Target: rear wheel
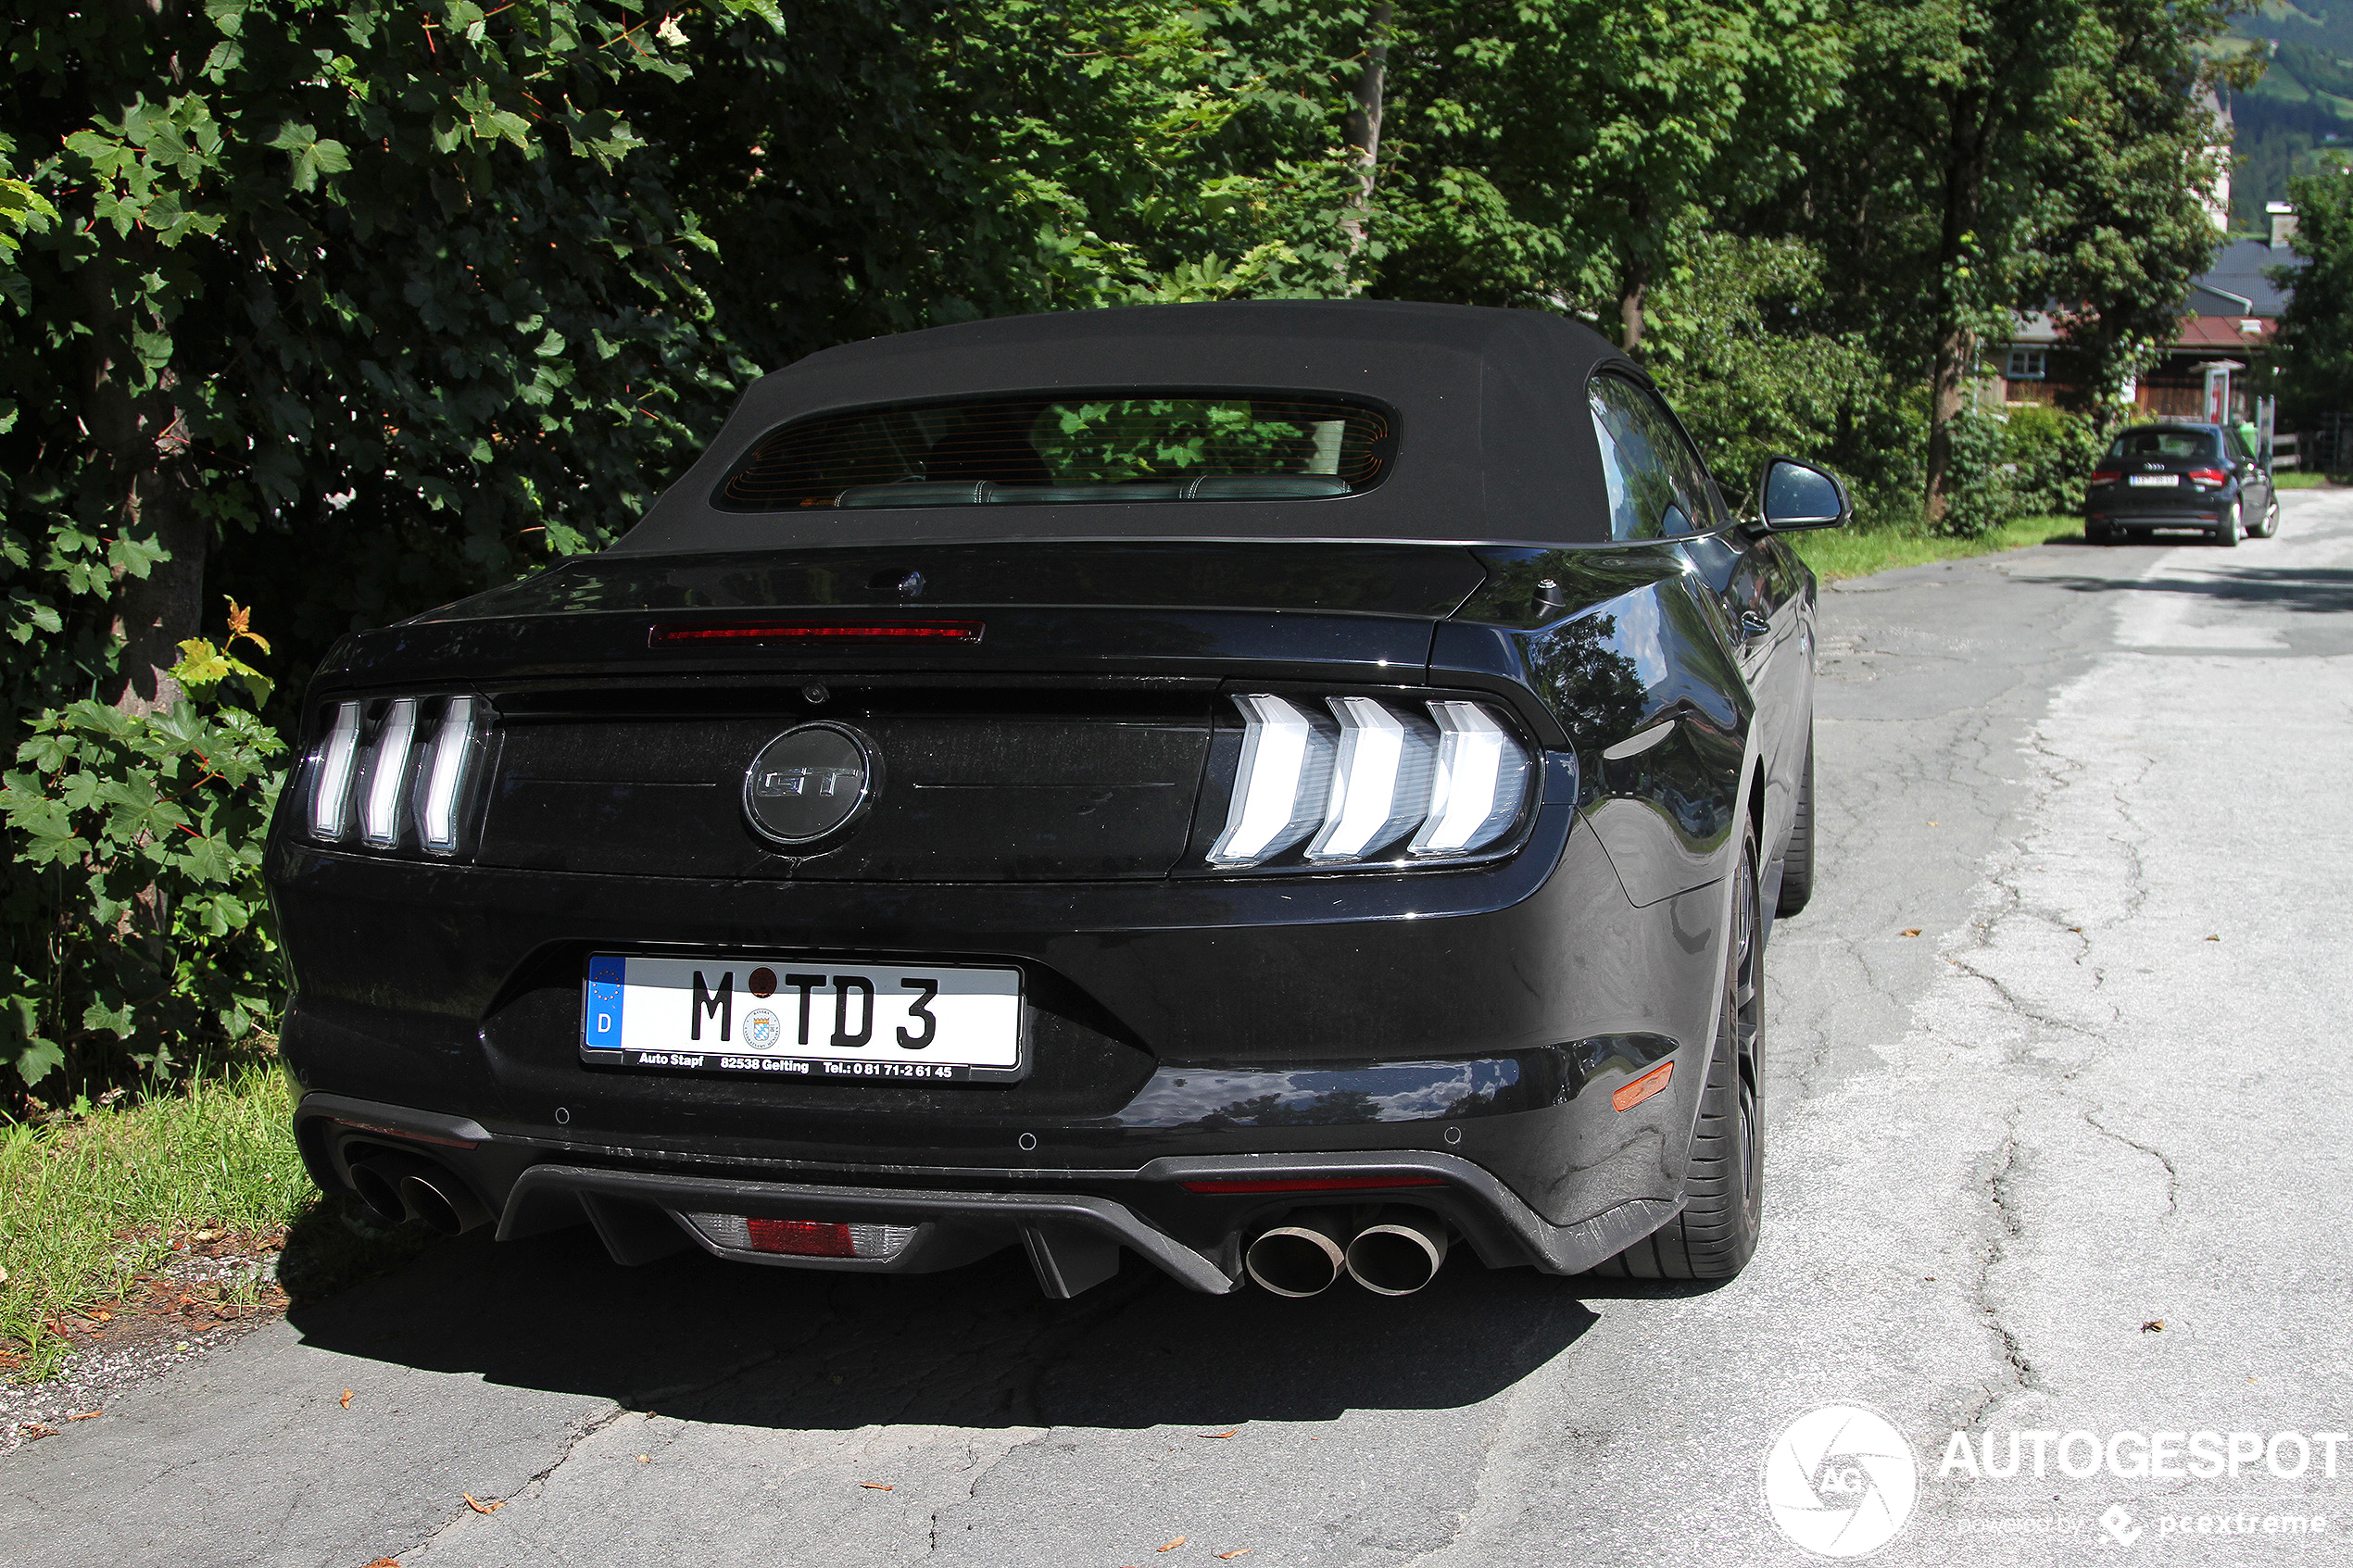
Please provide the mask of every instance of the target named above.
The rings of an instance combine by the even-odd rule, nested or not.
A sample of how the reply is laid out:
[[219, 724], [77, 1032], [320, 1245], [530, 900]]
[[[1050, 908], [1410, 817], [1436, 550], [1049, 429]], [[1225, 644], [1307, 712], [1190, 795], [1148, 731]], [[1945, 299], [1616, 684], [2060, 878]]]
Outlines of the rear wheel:
[[2214, 544], [2226, 547], [2235, 547], [2239, 541], [2239, 527], [2240, 512], [2237, 504], [2233, 504], [2221, 516], [2209, 534]]
[[2119, 533], [2112, 525], [2103, 522], [2087, 522], [2084, 533], [2086, 543], [2095, 545], [2111, 545], [2117, 542]]
[[1704, 1087], [1686, 1178], [1686, 1207], [1673, 1221], [1592, 1272], [1597, 1274], [1677, 1280], [1725, 1280], [1736, 1275], [1754, 1254], [1761, 1225], [1761, 1120], [1757, 1095], [1761, 1073], [1762, 947], [1754, 825], [1746, 833], [1734, 892], [1719, 1020]]
[[1775, 910], [1776, 918], [1786, 918], [1801, 913], [1810, 900], [1814, 876], [1814, 748], [1809, 728], [1809, 737], [1800, 779], [1792, 828], [1782, 859], [1782, 874]]

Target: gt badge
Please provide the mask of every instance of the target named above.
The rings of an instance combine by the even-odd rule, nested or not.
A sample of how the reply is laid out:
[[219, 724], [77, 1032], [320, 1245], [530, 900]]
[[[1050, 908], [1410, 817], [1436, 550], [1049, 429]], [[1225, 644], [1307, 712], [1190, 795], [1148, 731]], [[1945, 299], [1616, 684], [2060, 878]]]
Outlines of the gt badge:
[[854, 731], [834, 722], [815, 722], [791, 729], [767, 742], [747, 770], [744, 786], [745, 813], [755, 830], [774, 843], [795, 846], [810, 843], [845, 827], [864, 810], [873, 798], [875, 771], [867, 741]]

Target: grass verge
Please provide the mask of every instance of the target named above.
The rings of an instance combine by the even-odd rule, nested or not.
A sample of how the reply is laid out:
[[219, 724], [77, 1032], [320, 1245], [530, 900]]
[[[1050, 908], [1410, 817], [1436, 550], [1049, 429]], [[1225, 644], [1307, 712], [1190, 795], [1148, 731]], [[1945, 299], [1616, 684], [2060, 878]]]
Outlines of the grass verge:
[[290, 1130], [293, 1096], [281, 1073], [250, 1063], [136, 1103], [46, 1123], [0, 1125], [0, 1358], [20, 1379], [50, 1376], [70, 1347], [61, 1320], [130, 1297], [140, 1281], [166, 1271], [194, 1238], [245, 1237], [266, 1251], [283, 1247], [276, 1272], [296, 1298], [320, 1297], [404, 1261], [430, 1240], [414, 1226], [390, 1230], [370, 1223], [346, 1199], [321, 1199], [302, 1167]]
[[2037, 546], [2060, 539], [2082, 539], [2082, 521], [2076, 517], [2041, 516], [2016, 520], [1988, 533], [1973, 538], [1944, 537], [1893, 529], [1831, 529], [1787, 535], [1798, 553], [1824, 583], [1898, 569]]

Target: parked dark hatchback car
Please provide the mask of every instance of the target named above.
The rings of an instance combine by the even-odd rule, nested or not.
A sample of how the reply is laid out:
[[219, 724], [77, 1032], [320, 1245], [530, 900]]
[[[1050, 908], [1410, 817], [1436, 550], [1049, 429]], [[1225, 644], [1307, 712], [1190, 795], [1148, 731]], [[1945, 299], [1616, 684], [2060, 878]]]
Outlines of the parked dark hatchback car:
[[826, 350], [753, 384], [701, 460], [611, 549], [340, 645], [308, 693], [305, 759], [273, 824], [267, 869], [296, 985], [283, 1030], [301, 1148], [315, 1180], [394, 1215], [515, 1237], [586, 1222], [623, 1264], [694, 1247], [748, 1261], [876, 1272], [940, 1270], [1016, 1245], [1056, 1297], [1101, 1282], [1127, 1250], [1195, 1289], [1312, 1295], [1346, 1273], [1378, 1292], [1416, 1289], [1456, 1248], [1490, 1265], [1718, 1279], [1742, 1268], [1758, 1234], [1760, 974], [1768, 911], [1795, 912], [1810, 888], [1814, 579], [1775, 530], [1843, 521], [1837, 482], [1793, 461], [1769, 464], [1757, 521], [1738, 521], [1643, 372], [1587, 329], [1536, 312], [1340, 301], [1146, 307], [976, 322]]
[[2269, 470], [2234, 427], [2208, 423], [2172, 422], [2131, 427], [2118, 433], [2091, 476], [2085, 508], [2087, 541], [2105, 544], [2162, 529], [2197, 529], [2218, 545], [2234, 546], [2242, 536], [2271, 537], [2278, 528], [2279, 505]]

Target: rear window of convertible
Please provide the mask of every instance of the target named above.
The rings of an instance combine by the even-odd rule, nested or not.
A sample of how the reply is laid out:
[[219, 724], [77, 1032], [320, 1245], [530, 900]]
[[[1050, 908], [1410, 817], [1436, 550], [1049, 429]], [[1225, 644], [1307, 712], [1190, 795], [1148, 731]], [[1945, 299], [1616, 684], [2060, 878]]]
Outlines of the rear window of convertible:
[[815, 416], [787, 424], [763, 437], [717, 488], [712, 505], [731, 511], [1152, 501], [1310, 499], [1362, 493], [1385, 477], [1397, 441], [1392, 419], [1369, 404], [1310, 395], [1250, 392], [1123, 393], [1038, 395], [888, 406]]

